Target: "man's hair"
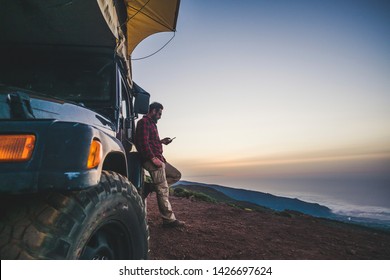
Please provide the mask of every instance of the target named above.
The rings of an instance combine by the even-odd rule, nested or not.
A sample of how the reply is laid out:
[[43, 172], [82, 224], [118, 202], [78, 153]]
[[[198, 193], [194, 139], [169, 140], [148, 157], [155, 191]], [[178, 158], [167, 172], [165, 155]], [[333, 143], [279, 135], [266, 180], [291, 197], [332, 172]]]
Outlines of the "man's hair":
[[150, 112], [155, 109], [160, 110], [160, 109], [163, 110], [163, 105], [157, 102], [154, 102], [150, 104], [149, 108], [149, 112]]

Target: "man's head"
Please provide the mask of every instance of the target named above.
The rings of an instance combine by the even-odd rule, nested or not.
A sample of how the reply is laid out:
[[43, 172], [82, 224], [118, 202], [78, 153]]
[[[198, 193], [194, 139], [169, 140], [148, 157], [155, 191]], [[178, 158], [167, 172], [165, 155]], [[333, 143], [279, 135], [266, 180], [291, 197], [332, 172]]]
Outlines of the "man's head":
[[149, 109], [148, 116], [157, 123], [160, 118], [161, 118], [163, 107], [163, 105], [157, 102], [154, 102], [150, 104]]

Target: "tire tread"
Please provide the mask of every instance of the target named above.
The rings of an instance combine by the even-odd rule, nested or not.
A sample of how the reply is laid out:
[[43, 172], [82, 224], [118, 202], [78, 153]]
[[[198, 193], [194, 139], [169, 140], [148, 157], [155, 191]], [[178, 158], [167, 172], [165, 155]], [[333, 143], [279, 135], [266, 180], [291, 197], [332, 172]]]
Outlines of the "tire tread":
[[[102, 171], [101, 182], [98, 186], [77, 192], [60, 193], [56, 192], [41, 194], [4, 197], [1, 202], [0, 223], [0, 259], [66, 259], [72, 243], [72, 238], [77, 232], [87, 216], [87, 212], [109, 196], [119, 192], [127, 201], [136, 205], [130, 205], [138, 218], [138, 222], [146, 236], [147, 241], [149, 238], [149, 234], [143, 201], [132, 184], [124, 177], [114, 172]], [[143, 257], [147, 259], [147, 251]]]

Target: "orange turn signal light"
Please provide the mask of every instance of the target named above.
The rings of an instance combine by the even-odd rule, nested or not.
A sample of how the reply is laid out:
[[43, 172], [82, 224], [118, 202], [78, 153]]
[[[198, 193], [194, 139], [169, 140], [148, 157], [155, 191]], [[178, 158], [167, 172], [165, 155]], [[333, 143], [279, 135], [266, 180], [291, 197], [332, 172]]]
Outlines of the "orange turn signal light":
[[32, 155], [34, 148], [36, 139], [35, 135], [0, 135], [0, 162], [11, 162], [26, 161], [30, 159]]
[[89, 169], [97, 167], [101, 161], [102, 157], [102, 144], [97, 140], [93, 140], [91, 144], [88, 158], [87, 167]]

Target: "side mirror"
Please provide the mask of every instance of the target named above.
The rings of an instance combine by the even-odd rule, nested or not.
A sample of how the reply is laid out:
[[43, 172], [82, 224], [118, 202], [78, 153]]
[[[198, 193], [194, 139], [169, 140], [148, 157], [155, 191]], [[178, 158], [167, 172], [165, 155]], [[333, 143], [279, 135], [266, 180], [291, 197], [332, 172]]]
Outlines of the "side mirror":
[[133, 95], [135, 96], [134, 109], [136, 114], [147, 114], [149, 110], [150, 94], [140, 87], [135, 83], [133, 83]]

